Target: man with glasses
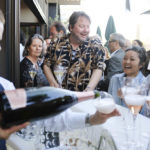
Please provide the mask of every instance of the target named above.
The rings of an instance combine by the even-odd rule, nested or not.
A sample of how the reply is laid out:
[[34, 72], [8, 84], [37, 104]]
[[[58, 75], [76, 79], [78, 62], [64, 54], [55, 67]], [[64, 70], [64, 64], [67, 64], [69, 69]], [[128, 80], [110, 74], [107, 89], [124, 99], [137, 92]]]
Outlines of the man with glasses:
[[105, 79], [105, 80], [100, 81], [99, 85], [99, 89], [101, 90], [108, 91], [109, 82], [112, 76], [116, 74], [124, 72], [123, 71], [122, 64], [122, 60], [124, 56], [125, 53], [123, 49], [125, 47], [126, 41], [125, 37], [121, 34], [117, 33], [112, 33], [109, 38], [109, 48], [111, 53], [111, 57], [108, 61], [107, 71], [107, 75]]
[[107, 79], [110, 80], [113, 75], [119, 73], [123, 72], [122, 65], [122, 60], [124, 56], [125, 52], [124, 53], [123, 47], [125, 46], [126, 40], [123, 35], [122, 35], [118, 33], [113, 33], [110, 35], [109, 42], [109, 46], [111, 54], [111, 59], [110, 57], [107, 73]]

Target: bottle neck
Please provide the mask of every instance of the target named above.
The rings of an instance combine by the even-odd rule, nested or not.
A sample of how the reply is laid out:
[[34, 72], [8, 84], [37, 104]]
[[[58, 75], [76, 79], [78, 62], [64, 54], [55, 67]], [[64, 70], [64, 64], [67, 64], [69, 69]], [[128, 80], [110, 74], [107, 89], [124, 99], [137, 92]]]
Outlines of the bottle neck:
[[78, 102], [81, 102], [86, 100], [93, 99], [95, 98], [95, 94], [94, 91], [90, 91], [86, 92], [75, 92], [78, 99]]

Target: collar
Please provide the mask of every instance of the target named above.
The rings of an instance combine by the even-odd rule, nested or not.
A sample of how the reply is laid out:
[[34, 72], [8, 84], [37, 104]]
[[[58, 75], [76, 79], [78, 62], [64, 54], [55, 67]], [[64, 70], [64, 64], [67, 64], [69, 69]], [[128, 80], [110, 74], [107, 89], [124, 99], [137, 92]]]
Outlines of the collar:
[[112, 54], [111, 52], [111, 57], [115, 55], [120, 49], [115, 50]]
[[[138, 82], [139, 80], [140, 85], [145, 79], [145, 78], [141, 71], [139, 71], [139, 72], [135, 78]], [[121, 87], [123, 83], [123, 77], [125, 77], [125, 73], [121, 73], [119, 79], [120, 84], [121, 82]]]

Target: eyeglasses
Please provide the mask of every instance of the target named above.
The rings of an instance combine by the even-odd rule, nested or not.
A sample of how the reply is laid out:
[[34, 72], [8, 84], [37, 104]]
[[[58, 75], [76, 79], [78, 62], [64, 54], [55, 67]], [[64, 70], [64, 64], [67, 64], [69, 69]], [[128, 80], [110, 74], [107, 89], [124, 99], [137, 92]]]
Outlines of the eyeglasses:
[[115, 40], [109, 40], [108, 42], [110, 43], [115, 42], [117, 41]]

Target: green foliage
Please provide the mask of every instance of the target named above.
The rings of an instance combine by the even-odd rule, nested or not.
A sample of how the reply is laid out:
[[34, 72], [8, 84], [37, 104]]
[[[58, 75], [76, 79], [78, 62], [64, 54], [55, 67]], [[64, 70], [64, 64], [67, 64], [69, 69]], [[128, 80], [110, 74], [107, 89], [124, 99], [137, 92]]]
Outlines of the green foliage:
[[96, 34], [100, 36], [102, 38], [100, 27], [98, 25], [97, 29]]
[[116, 29], [114, 21], [113, 16], [109, 16], [109, 17], [106, 28], [105, 33], [105, 37], [108, 42], [109, 38], [109, 37], [111, 33], [115, 33], [116, 31]]
[[56, 14], [55, 18], [49, 17], [49, 24], [53, 24], [54, 23], [52, 22], [59, 21], [59, 16], [57, 15]]

